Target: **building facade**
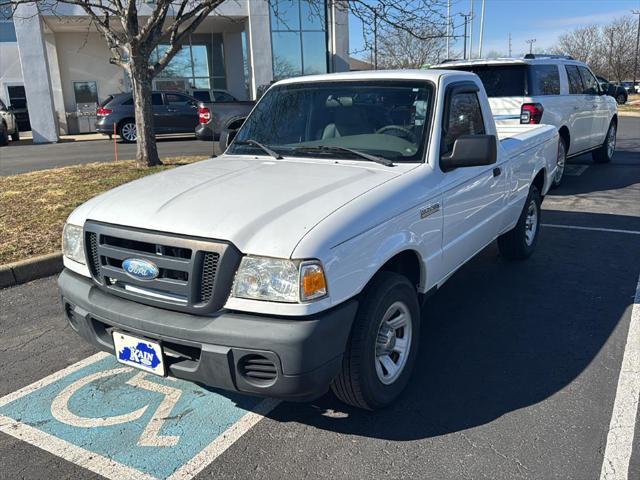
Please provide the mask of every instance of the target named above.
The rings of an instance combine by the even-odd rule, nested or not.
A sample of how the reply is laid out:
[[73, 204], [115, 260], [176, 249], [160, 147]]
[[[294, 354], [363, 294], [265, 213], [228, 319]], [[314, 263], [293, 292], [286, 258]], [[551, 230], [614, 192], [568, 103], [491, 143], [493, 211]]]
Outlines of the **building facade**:
[[[154, 89], [180, 90], [190, 93], [223, 89], [239, 99], [255, 99], [261, 91], [273, 81], [286, 77], [348, 70], [348, 14], [336, 0], [228, 0], [206, 19], [181, 47], [178, 53], [162, 73], [154, 79]], [[79, 6], [58, 4], [55, 12], [41, 10], [34, 4], [24, 4], [19, 7], [12, 20], [0, 11], [0, 99], [15, 108], [22, 130], [32, 130], [35, 142], [55, 142], [60, 134], [88, 132], [92, 130], [97, 102], [111, 94], [130, 91], [130, 81], [122, 68], [109, 63], [110, 53], [102, 36], [90, 26], [90, 21]], [[153, 55], [161, 55], [167, 45], [160, 44]], [[144, 18], [150, 7], [143, 5], [139, 15]]]

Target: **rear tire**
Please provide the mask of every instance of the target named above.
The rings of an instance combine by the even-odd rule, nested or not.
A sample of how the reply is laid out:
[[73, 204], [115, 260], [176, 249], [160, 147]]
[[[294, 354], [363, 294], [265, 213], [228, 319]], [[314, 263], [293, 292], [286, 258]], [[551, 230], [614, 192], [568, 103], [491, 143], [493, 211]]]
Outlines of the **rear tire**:
[[607, 132], [604, 142], [598, 149], [593, 151], [592, 154], [593, 161], [600, 164], [605, 163], [609, 163], [612, 159], [614, 155], [615, 151], [616, 141], [617, 127], [616, 123], [612, 121]]
[[417, 354], [419, 338], [420, 310], [415, 289], [406, 277], [392, 272], [381, 271], [377, 274], [363, 293], [343, 359], [341, 371], [332, 383], [331, 388], [335, 395], [343, 402], [364, 409], [373, 410], [385, 407], [397, 399], [408, 383]]
[[498, 237], [498, 245], [501, 255], [508, 260], [523, 260], [531, 256], [536, 246], [539, 234], [541, 214], [541, 196], [537, 187], [532, 185], [520, 216], [516, 225], [513, 229]]
[[128, 119], [130, 120], [124, 120], [118, 127], [118, 134], [124, 143], [133, 143], [137, 141], [137, 132], [136, 125], [134, 120]]
[[11, 141], [16, 142], [18, 142], [20, 139], [20, 134], [17, 126], [16, 124], [15, 130], [13, 134], [11, 134]]
[[616, 101], [618, 105], [622, 105], [626, 103], [627, 99], [626, 95], [620, 94], [616, 96]]
[[551, 187], [556, 188], [560, 186], [564, 173], [566, 165], [567, 149], [566, 143], [564, 139], [560, 136], [558, 146], [557, 169]]

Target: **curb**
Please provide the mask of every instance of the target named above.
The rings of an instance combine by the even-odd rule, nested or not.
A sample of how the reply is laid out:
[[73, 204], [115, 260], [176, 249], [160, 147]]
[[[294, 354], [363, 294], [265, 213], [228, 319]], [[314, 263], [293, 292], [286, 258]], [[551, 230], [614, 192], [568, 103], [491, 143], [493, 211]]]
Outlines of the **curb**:
[[619, 111], [618, 114], [618, 116], [635, 117], [640, 117], [640, 112], [621, 111]]
[[22, 284], [34, 280], [52, 275], [60, 272], [63, 268], [62, 253], [56, 253], [44, 255], [0, 266], [0, 289]]

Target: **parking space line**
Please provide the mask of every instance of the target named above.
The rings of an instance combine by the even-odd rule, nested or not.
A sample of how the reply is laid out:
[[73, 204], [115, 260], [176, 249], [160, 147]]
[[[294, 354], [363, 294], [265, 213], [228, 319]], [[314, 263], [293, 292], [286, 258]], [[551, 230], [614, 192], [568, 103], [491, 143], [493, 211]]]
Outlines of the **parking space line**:
[[114, 480], [125, 478], [136, 478], [136, 480], [157, 480], [156, 478], [138, 470], [127, 466], [92, 451], [86, 450], [62, 439], [0, 414], [0, 431], [22, 441], [26, 442], [72, 463], [80, 466], [98, 474]]
[[636, 289], [629, 327], [616, 392], [611, 420], [608, 432], [601, 473], [600, 480], [627, 480], [633, 444], [636, 419], [640, 394], [640, 384], [638, 377], [640, 370], [640, 277]]
[[612, 233], [620, 233], [625, 234], [640, 235], [640, 231], [634, 230], [615, 229], [596, 227], [587, 227], [567, 225], [549, 224], [541, 224], [541, 226], [546, 227], [566, 229], [582, 230], [591, 231], [607, 232]]
[[253, 411], [246, 414], [238, 421], [223, 433], [214, 441], [173, 474], [166, 480], [190, 480], [206, 467], [214, 462], [216, 458], [223, 453], [240, 438], [281, 402], [279, 400], [267, 398], [255, 407]]

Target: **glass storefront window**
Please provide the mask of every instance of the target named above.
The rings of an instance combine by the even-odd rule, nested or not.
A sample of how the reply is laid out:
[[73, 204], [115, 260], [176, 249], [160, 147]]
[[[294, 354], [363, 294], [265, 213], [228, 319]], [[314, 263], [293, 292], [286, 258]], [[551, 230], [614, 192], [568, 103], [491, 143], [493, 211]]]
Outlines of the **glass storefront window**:
[[327, 54], [325, 2], [311, 2], [307, 0], [270, 0], [272, 40], [272, 48], [274, 80], [302, 75], [327, 73]]
[[[174, 89], [184, 90], [195, 89], [226, 88], [226, 78], [223, 49], [222, 34], [191, 34], [188, 43], [185, 43], [154, 82], [155, 88], [164, 89], [170, 86]], [[160, 44], [152, 55], [151, 60], [155, 62], [165, 53], [169, 46]]]

